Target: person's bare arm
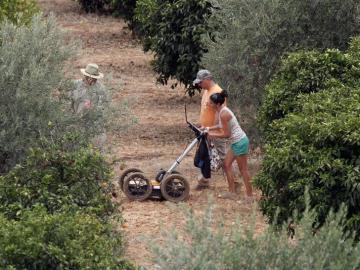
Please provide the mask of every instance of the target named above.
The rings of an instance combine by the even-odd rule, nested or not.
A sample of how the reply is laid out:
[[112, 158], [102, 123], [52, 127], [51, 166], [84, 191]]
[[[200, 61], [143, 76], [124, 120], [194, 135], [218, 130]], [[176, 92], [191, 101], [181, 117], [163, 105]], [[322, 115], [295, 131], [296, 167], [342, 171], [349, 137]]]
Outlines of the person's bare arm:
[[229, 126], [229, 121], [231, 120], [232, 116], [231, 114], [226, 111], [220, 115], [222, 126], [222, 127], [220, 130], [218, 126], [215, 131], [214, 128], [215, 126], [211, 127], [211, 130], [209, 127], [209, 130], [208, 135], [210, 139], [213, 138], [228, 138], [231, 136], [231, 132]]
[[221, 129], [221, 127], [219, 123], [218, 125], [216, 125], [209, 127], [205, 127], [201, 126], [200, 129], [205, 131], [207, 132], [215, 130]]

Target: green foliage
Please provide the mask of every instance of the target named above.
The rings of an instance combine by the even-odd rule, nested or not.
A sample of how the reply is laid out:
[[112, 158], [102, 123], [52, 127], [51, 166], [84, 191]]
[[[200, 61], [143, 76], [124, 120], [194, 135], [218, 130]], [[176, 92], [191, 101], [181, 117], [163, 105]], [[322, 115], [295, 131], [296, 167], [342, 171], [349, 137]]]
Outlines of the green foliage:
[[53, 17], [42, 21], [39, 15], [33, 19], [28, 27], [18, 27], [8, 23], [0, 25], [0, 70], [1, 74], [0, 79], [0, 172], [5, 170], [14, 165], [41, 134], [45, 134], [49, 123], [64, 123], [64, 114], [59, 102], [52, 95], [54, 89], [65, 88], [66, 82], [63, 76], [63, 70], [65, 62], [73, 54], [73, 45], [64, 45], [64, 34], [56, 25]]
[[83, 212], [95, 214], [103, 219], [107, 218], [116, 211], [116, 206], [111, 199], [111, 194], [113, 190], [113, 186], [111, 182], [111, 169], [99, 152], [88, 146], [82, 145], [79, 141], [79, 137], [71, 135], [56, 142], [44, 142], [42, 147], [31, 149], [24, 163], [15, 167], [7, 174], [0, 177], [0, 212], [4, 213], [8, 218], [15, 218], [20, 215], [24, 209], [30, 209], [35, 205], [42, 205], [51, 213], [60, 211], [64, 208], [83, 209]]
[[18, 27], [9, 23], [1, 25], [0, 36], [0, 71], [2, 75], [0, 79], [0, 173], [4, 173], [22, 160], [29, 147], [37, 146], [40, 137], [55, 137], [60, 138], [66, 132], [79, 132], [86, 138], [91, 138], [108, 130], [118, 131], [124, 129], [130, 124], [129, 111], [126, 103], [111, 105], [111, 93], [107, 90], [107, 102], [102, 106], [95, 106], [81, 114], [72, 114], [69, 98], [69, 91], [75, 86], [64, 76], [65, 70], [65, 64], [76, 51], [77, 44], [71, 41], [65, 43], [66, 37], [62, 30], [58, 28], [53, 17], [42, 20], [40, 16], [36, 16], [28, 27]]
[[[109, 165], [99, 153], [88, 142], [89, 137], [104, 132], [104, 128], [118, 121], [122, 122], [115, 127], [122, 129], [127, 123], [122, 123], [126, 113], [123, 105], [116, 111], [113, 107], [90, 110], [78, 115], [72, 113], [68, 99], [69, 90], [74, 86], [64, 76], [66, 63], [76, 50], [73, 42], [65, 43], [68, 39], [57, 26], [53, 17], [43, 19], [37, 15], [27, 26], [17, 26], [7, 21], [0, 25], [0, 112], [0, 179], [0, 269], [136, 269], [131, 264], [120, 259], [123, 246], [121, 235], [113, 230], [112, 218], [119, 217], [116, 204], [112, 202], [113, 188], [111, 181], [112, 173]], [[119, 116], [115, 122], [108, 119], [104, 115]], [[103, 122], [101, 129], [95, 123]]]
[[359, 54], [360, 50], [356, 52], [356, 46], [359, 47], [360, 39], [354, 39], [351, 44], [352, 48], [346, 55], [338, 50], [327, 50], [323, 53], [316, 51], [309, 52], [305, 51], [291, 54], [283, 60], [282, 64], [272, 82], [267, 86], [263, 104], [259, 113], [259, 121], [261, 126], [266, 130], [273, 121], [282, 118], [286, 115], [297, 110], [297, 104], [301, 103], [302, 94], [306, 94], [313, 93], [325, 90], [331, 87], [340, 87], [344, 85], [351, 87], [360, 86], [360, 59], [357, 54]]
[[13, 23], [17, 25], [27, 24], [31, 22], [32, 17], [39, 11], [37, 6], [37, 2], [34, 0], [1, 0], [0, 3], [0, 22], [4, 21], [6, 19]]
[[344, 210], [336, 215], [330, 214], [324, 226], [314, 234], [312, 226], [315, 220], [313, 212], [306, 212], [303, 219], [293, 224], [296, 229], [294, 240], [289, 238], [287, 227], [283, 227], [279, 230], [274, 230], [271, 226], [260, 233], [256, 231], [254, 216], [249, 225], [242, 225], [238, 223], [227, 228], [222, 224], [214, 224], [211, 210], [202, 219], [194, 218], [194, 214], [190, 213], [184, 235], [179, 236], [177, 229], [168, 233], [164, 243], [160, 246], [156, 246], [153, 257], [158, 269], [181, 269], [185, 270], [200, 269], [214, 270], [245, 269], [287, 269], [292, 270], [315, 269], [319, 270], [326, 269], [356, 269], [360, 267], [360, 243], [355, 243], [352, 237], [346, 238], [343, 234]]
[[149, 51], [152, 47], [152, 44], [156, 41], [155, 37], [157, 33], [157, 23], [154, 23], [155, 17], [160, 11], [161, 5], [155, 0], [138, 0], [136, 5], [134, 17], [134, 21], [138, 28], [139, 36], [142, 37], [143, 46], [145, 51]]
[[[316, 49], [337, 48], [344, 51], [351, 36], [360, 35], [360, 2], [352, 0], [325, 0], [321, 1], [307, 0], [302, 1], [294, 0], [225, 0], [219, 2], [221, 9], [217, 14], [216, 20], [222, 20], [222, 28], [219, 34], [218, 42], [214, 44], [209, 41], [209, 52], [205, 57], [203, 65], [213, 72], [224, 89], [229, 89], [230, 95], [229, 101], [235, 106], [241, 107], [241, 114], [247, 118], [246, 130], [250, 130], [255, 126], [257, 109], [261, 104], [264, 88], [279, 66], [280, 60], [285, 53], [297, 51], [301, 49]], [[260, 136], [256, 130], [252, 130], [252, 137]]]
[[155, 0], [153, 1], [145, 0], [138, 1], [135, 16], [142, 24], [139, 29], [143, 33], [144, 45], [145, 51], [152, 51], [156, 54], [153, 63], [153, 70], [159, 74], [158, 81], [163, 84], [167, 84], [169, 79], [175, 79], [186, 86], [192, 95], [195, 89], [192, 85], [195, 76], [200, 67], [200, 62], [202, 57], [207, 51], [207, 47], [201, 36], [207, 34], [211, 35], [213, 29], [209, 23], [209, 21], [214, 11], [214, 6], [207, 0], [171, 0], [165, 1]]
[[347, 227], [355, 230], [360, 235], [360, 167], [360, 134], [359, 130], [360, 120], [360, 74], [359, 39], [353, 39], [348, 53], [342, 53], [336, 50], [328, 50], [323, 53], [315, 52], [303, 52], [291, 54], [288, 58], [283, 61], [283, 65], [275, 78], [266, 89], [264, 105], [261, 110], [261, 122], [267, 141], [261, 172], [256, 176], [255, 185], [262, 190], [263, 196], [260, 205], [264, 214], [269, 217], [270, 222], [286, 223], [295, 209], [301, 214], [305, 209], [304, 188], [308, 187], [312, 205], [317, 215], [317, 222], [321, 225], [330, 209], [338, 210], [341, 204], [345, 204], [348, 209], [347, 220]]
[[154, 28], [150, 28], [152, 27], [151, 22], [151, 16], [157, 11], [158, 7], [158, 3], [154, 0], [139, 0], [141, 1], [137, 1], [135, 10], [134, 19], [140, 26], [143, 30], [143, 34], [147, 35], [146, 34], [146, 30], [153, 35], [154, 35]]
[[81, 213], [75, 213], [67, 212], [49, 215], [45, 209], [41, 207], [37, 207], [30, 211], [25, 211], [20, 220], [7, 220], [4, 216], [0, 215], [0, 269], [98, 269], [107, 269], [132, 270], [136, 268], [121, 260], [122, 248], [122, 236], [117, 232], [112, 230], [111, 226], [103, 223], [93, 216]]

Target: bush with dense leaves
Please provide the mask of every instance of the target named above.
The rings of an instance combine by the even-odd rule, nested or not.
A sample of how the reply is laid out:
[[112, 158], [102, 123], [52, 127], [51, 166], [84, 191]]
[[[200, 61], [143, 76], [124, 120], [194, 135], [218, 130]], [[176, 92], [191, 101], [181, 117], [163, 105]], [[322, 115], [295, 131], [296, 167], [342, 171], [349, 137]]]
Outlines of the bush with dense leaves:
[[96, 106], [79, 115], [72, 112], [68, 95], [73, 86], [70, 80], [65, 77], [66, 70], [65, 65], [76, 50], [76, 42], [70, 41], [63, 31], [57, 26], [54, 17], [43, 19], [37, 15], [28, 26], [17, 27], [13, 24], [7, 23], [0, 26], [0, 86], [0, 173], [6, 172], [23, 159], [28, 148], [37, 146], [40, 137], [60, 137], [68, 131], [81, 133], [84, 137], [89, 139], [106, 131], [112, 131], [119, 132], [129, 125], [132, 119], [129, 115], [129, 111], [126, 103], [111, 103], [111, 84], [106, 85], [107, 95], [107, 102], [102, 106]]
[[23, 210], [30, 209], [35, 205], [42, 205], [51, 213], [62, 211], [63, 208], [78, 209], [83, 209], [83, 212], [95, 214], [101, 218], [106, 219], [116, 212], [117, 207], [111, 200], [113, 189], [111, 181], [111, 171], [110, 167], [98, 151], [89, 146], [81, 145], [78, 136], [70, 135], [54, 143], [50, 141], [44, 141], [43, 146], [41, 147], [30, 149], [27, 158], [23, 163], [16, 166], [8, 173], [4, 176], [0, 176], [0, 211], [9, 218], [15, 218], [21, 214]]
[[24, 153], [40, 136], [46, 134], [49, 122], [60, 123], [61, 127], [66, 127], [64, 123], [65, 116], [60, 104], [52, 95], [55, 89], [65, 88], [66, 83], [63, 72], [65, 63], [73, 54], [74, 46], [64, 44], [64, 33], [57, 27], [53, 16], [43, 21], [40, 16], [36, 16], [31, 22], [29, 26], [18, 27], [12, 23], [1, 24], [0, 29], [0, 70], [1, 74], [0, 79], [0, 173], [9, 169], [20, 160]]
[[237, 223], [228, 227], [223, 224], [215, 224], [211, 210], [202, 219], [194, 217], [194, 214], [189, 215], [184, 233], [180, 235], [178, 229], [166, 233], [165, 243], [155, 246], [153, 259], [158, 269], [180, 269], [184, 270], [203, 269], [212, 270], [247, 269], [251, 270], [266, 269], [302, 270], [307, 269], [327, 270], [332, 269], [358, 269], [360, 265], [360, 244], [355, 242], [353, 237], [344, 236], [343, 231], [344, 218], [342, 210], [338, 215], [331, 214], [322, 228], [314, 233], [312, 226], [316, 219], [313, 212], [306, 212], [304, 218], [294, 223], [295, 233], [293, 240], [289, 238], [288, 229], [285, 225], [281, 230], [275, 230], [270, 226], [261, 233], [255, 223], [255, 218], [240, 223], [250, 225], [241, 225]]
[[37, 270], [44, 269], [104, 269], [135, 270], [134, 266], [127, 262], [122, 260], [121, 257], [123, 250], [122, 235], [110, 226], [99, 221], [96, 217], [82, 213], [63, 212], [51, 215], [44, 208], [37, 206], [31, 211], [25, 211], [20, 220], [9, 220], [0, 213], [0, 269], [32, 269]]
[[264, 104], [261, 110], [261, 123], [266, 139], [265, 154], [261, 170], [255, 180], [255, 184], [263, 193], [260, 205], [263, 212], [271, 222], [285, 223], [290, 217], [293, 211], [303, 212], [305, 207], [304, 190], [308, 186], [311, 200], [311, 206], [317, 214], [317, 222], [321, 225], [330, 209], [338, 210], [341, 204], [345, 204], [348, 209], [346, 228], [354, 229], [360, 236], [360, 156], [360, 106], [360, 39], [354, 39], [351, 43], [350, 49], [345, 53], [335, 50], [328, 50], [323, 53], [315, 52], [301, 52], [292, 54], [284, 60], [279, 72], [266, 89]]
[[327, 50], [323, 53], [316, 51], [305, 51], [291, 54], [284, 60], [272, 82], [267, 86], [264, 99], [263, 104], [259, 112], [259, 122], [266, 136], [269, 125], [274, 121], [282, 118], [288, 114], [297, 110], [297, 105], [301, 100], [302, 94], [308, 94], [318, 92], [333, 87], [345, 85], [351, 87], [355, 87], [359, 85], [360, 81], [360, 57], [359, 59], [360, 48], [359, 39], [353, 39], [346, 54], [338, 50]]
[[155, 15], [159, 12], [160, 5], [159, 5], [158, 1], [154, 0], [138, 0], [136, 5], [134, 17], [134, 21], [138, 27], [138, 31], [143, 43], [144, 50], [149, 51], [152, 45], [155, 41], [154, 37], [157, 31], [157, 24], [152, 23]]
[[189, 90], [190, 94], [194, 94], [194, 88], [192, 82], [199, 68], [202, 57], [207, 51], [207, 47], [205, 42], [202, 37], [206, 34], [212, 36], [213, 28], [210, 24], [210, 19], [215, 10], [211, 2], [207, 0], [170, 0], [166, 1], [154, 0], [138, 0], [135, 15], [140, 22], [140, 30], [143, 36], [145, 46], [144, 47], [145, 51], [153, 51], [155, 54], [155, 58], [152, 63], [154, 71], [159, 74], [158, 81], [163, 84], [167, 84], [169, 79], [174, 79], [183, 84]]
[[212, 71], [223, 88], [229, 90], [230, 96], [229, 100], [232, 106], [240, 107], [242, 116], [247, 118], [246, 129], [251, 131], [251, 137], [259, 139], [260, 133], [255, 129], [257, 108], [261, 105], [264, 88], [279, 66], [280, 60], [285, 53], [292, 52], [302, 49], [316, 49], [337, 48], [341, 50], [345, 50], [351, 36], [360, 35], [360, 2], [353, 0], [324, 0], [320, 1], [306, 0], [302, 1], [294, 0], [225, 0], [218, 1], [221, 8], [217, 15], [222, 21], [222, 26], [217, 43], [208, 42], [209, 51], [202, 64]]
[[37, 2], [34, 0], [1, 0], [0, 3], [0, 23], [4, 20], [8, 20], [13, 23], [17, 25], [26, 24], [30, 23], [33, 16], [39, 11], [37, 6]]

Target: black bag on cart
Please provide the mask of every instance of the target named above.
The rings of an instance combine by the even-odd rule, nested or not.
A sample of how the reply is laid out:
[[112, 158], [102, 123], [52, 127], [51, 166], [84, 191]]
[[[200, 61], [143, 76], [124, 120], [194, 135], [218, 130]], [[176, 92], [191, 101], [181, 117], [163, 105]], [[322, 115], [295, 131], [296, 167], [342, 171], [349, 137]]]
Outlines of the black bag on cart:
[[201, 172], [204, 178], [211, 178], [211, 173], [210, 158], [208, 146], [207, 142], [205, 137], [202, 137], [199, 142], [197, 150], [195, 155], [194, 162], [194, 166], [195, 166], [201, 169]]

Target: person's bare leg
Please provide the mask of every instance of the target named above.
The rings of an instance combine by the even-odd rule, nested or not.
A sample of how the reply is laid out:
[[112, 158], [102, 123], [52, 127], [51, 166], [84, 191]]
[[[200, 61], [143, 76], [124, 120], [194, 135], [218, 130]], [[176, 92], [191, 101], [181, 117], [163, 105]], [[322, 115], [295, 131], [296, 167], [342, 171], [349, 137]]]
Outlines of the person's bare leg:
[[236, 193], [233, 173], [232, 172], [232, 164], [235, 159], [235, 157], [230, 149], [226, 154], [223, 166], [226, 176], [228, 182], [229, 190], [232, 193]]
[[253, 196], [252, 186], [251, 184], [251, 180], [248, 168], [247, 161], [247, 155], [241, 155], [236, 157], [237, 164], [238, 162], [239, 169], [243, 178], [244, 183], [245, 187], [246, 195], [249, 197]]

